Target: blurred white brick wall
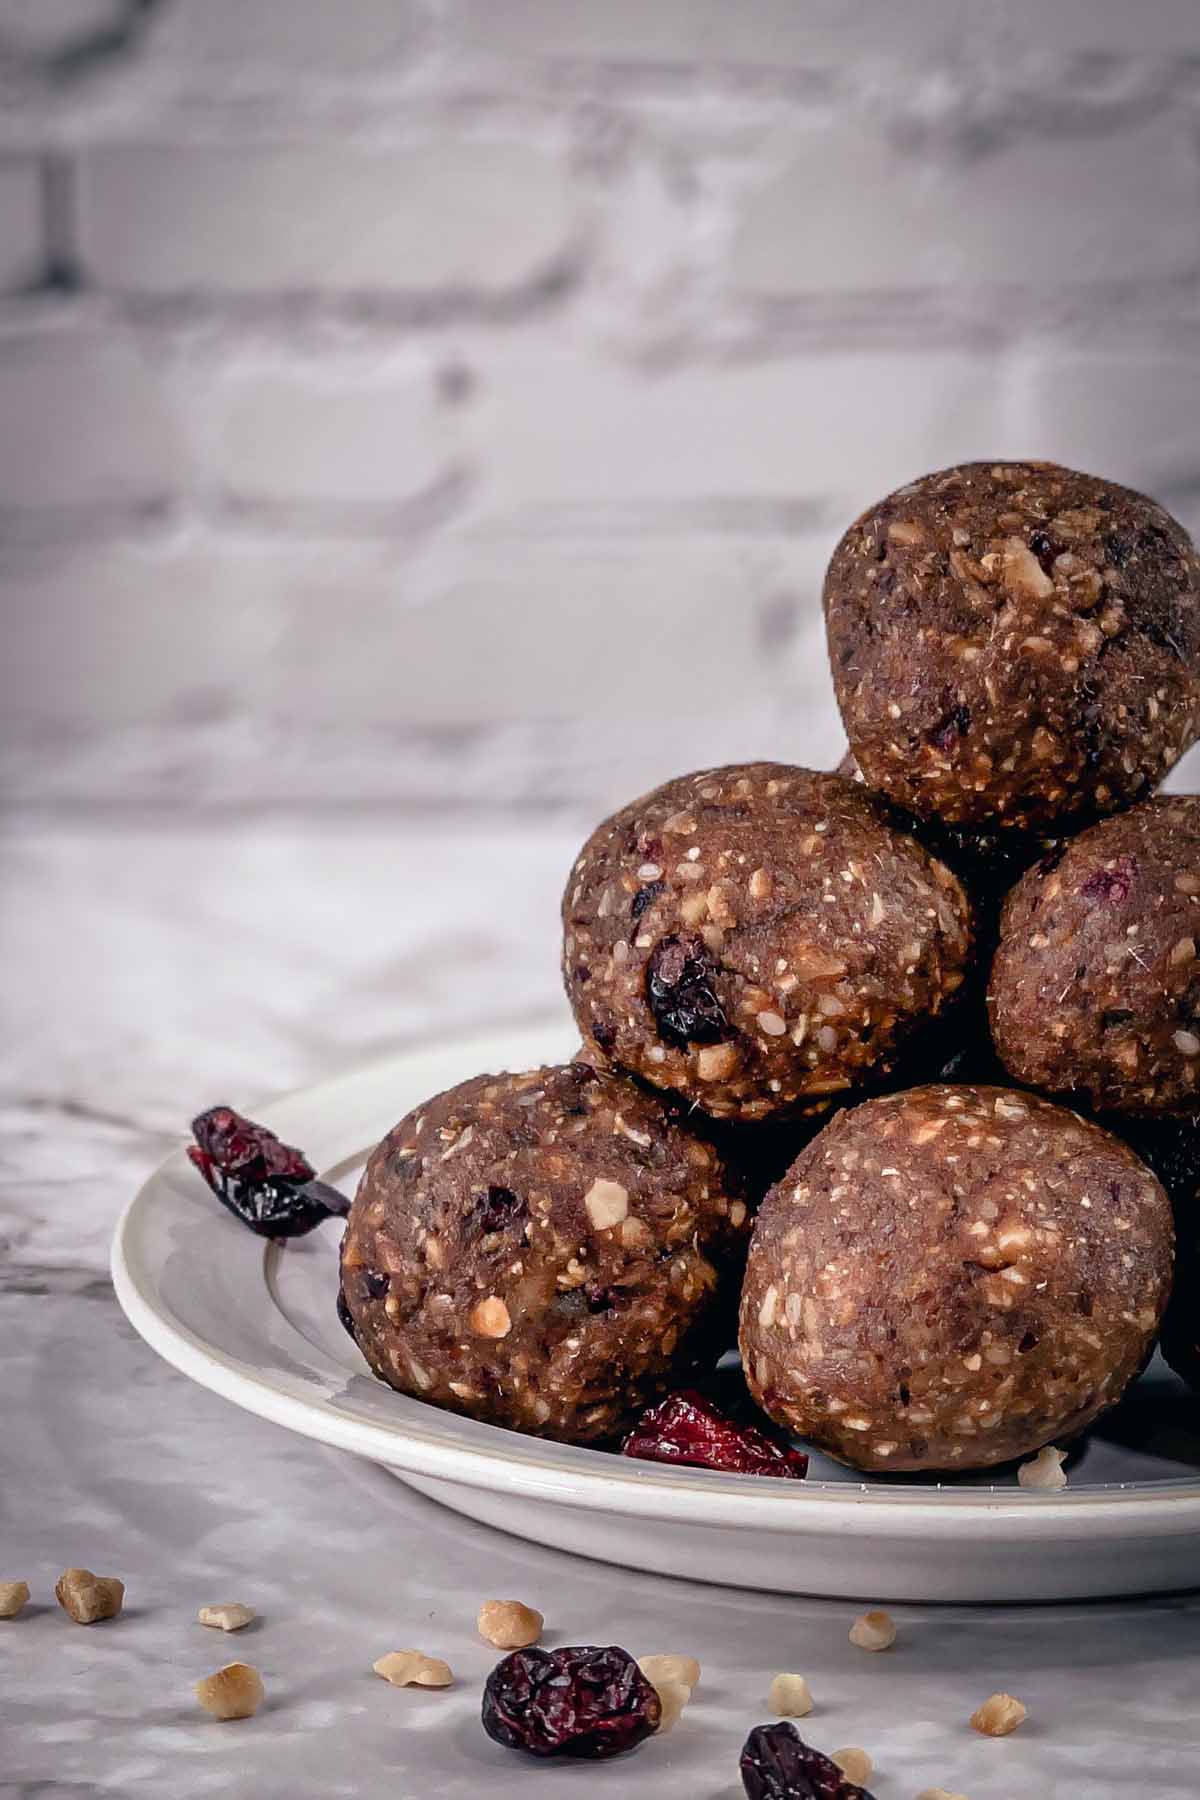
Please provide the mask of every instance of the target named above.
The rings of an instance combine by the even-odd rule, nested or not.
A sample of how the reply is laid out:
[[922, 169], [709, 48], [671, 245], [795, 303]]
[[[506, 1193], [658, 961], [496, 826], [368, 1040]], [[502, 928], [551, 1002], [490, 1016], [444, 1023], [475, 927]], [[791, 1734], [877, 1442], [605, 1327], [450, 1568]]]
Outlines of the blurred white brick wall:
[[859, 507], [924, 468], [971, 456], [1055, 456], [1146, 487], [1200, 524], [1200, 4], [1192, 0], [414, 0], [0, 0], [0, 591], [6, 626], [0, 693], [0, 771], [10, 798], [54, 806], [327, 804], [596, 807], [691, 764], [752, 753], [828, 761], [839, 736], [823, 658], [817, 593], [830, 545]]

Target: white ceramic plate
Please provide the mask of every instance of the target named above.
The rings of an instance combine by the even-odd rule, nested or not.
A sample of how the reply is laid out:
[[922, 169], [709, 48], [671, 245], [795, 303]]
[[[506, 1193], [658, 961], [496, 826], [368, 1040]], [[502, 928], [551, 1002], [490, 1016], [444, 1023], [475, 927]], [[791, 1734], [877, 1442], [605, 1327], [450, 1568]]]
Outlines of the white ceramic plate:
[[[253, 1236], [218, 1206], [180, 1149], [153, 1175], [127, 1209], [116, 1231], [111, 1267], [119, 1301], [136, 1330], [169, 1362], [203, 1385], [266, 1419], [377, 1462], [453, 1509], [527, 1538], [621, 1565], [741, 1586], [833, 1596], [956, 1601], [1058, 1599], [1200, 1586], [1200, 1421], [1197, 1405], [1158, 1363], [1115, 1416], [1097, 1429], [1073, 1461], [1067, 1491], [1041, 1495], [1018, 1488], [1012, 1470], [935, 1485], [914, 1478], [866, 1481], [818, 1456], [804, 1484], [666, 1468], [593, 1450], [551, 1444], [460, 1418], [395, 1393], [372, 1377], [335, 1315], [338, 1222], [280, 1249]], [[407, 1110], [433, 1093], [482, 1070], [523, 1069], [570, 1057], [577, 1042], [567, 1024], [553, 1021], [393, 1058], [265, 1106], [263, 1121], [306, 1152], [326, 1177], [350, 1192], [369, 1149]]]

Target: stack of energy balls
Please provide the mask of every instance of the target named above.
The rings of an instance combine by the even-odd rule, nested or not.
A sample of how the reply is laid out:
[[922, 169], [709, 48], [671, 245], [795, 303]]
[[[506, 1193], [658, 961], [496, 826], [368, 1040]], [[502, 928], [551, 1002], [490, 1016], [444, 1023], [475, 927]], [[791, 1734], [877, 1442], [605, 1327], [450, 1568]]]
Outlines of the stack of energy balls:
[[857, 1469], [951, 1471], [995, 1465], [1071, 1439], [1121, 1396], [1158, 1340], [1173, 1280], [1173, 1198], [1180, 1217], [1180, 1271], [1164, 1344], [1181, 1374], [1200, 1378], [1196, 1231], [1200, 1102], [1200, 800], [1153, 792], [1200, 731], [1200, 562], [1184, 529], [1156, 503], [1117, 485], [1041, 462], [953, 467], [901, 488], [855, 522], [832, 555], [824, 595], [832, 670], [851, 755], [837, 774], [763, 762], [686, 774], [627, 806], [594, 831], [571, 872], [563, 902], [565, 986], [584, 1042], [572, 1065], [469, 1081], [404, 1119], [374, 1153], [352, 1210], [342, 1254], [343, 1301], [374, 1371], [403, 1392], [517, 1430], [575, 1442], [614, 1442], [642, 1408], [711, 1366], [738, 1333], [747, 1388], [771, 1420]]

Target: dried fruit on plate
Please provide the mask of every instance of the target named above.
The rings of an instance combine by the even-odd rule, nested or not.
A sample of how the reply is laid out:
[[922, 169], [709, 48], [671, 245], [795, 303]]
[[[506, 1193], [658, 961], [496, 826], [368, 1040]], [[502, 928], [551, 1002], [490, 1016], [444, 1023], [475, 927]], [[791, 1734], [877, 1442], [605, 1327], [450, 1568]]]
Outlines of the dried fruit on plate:
[[547, 1652], [535, 1648], [514, 1651], [494, 1668], [485, 1686], [482, 1711], [483, 1729], [494, 1741], [538, 1757], [569, 1756], [590, 1759], [608, 1758], [634, 1747], [660, 1728], [662, 1708], [658, 1693], [631, 1656], [619, 1647], [575, 1646]]
[[743, 1785], [749, 1800], [873, 1800], [868, 1791], [848, 1779], [836, 1762], [804, 1743], [793, 1725], [785, 1722], [757, 1727], [749, 1734], [741, 1755], [740, 1766]]
[[808, 1456], [754, 1426], [739, 1426], [694, 1390], [683, 1390], [646, 1410], [622, 1443], [622, 1454], [634, 1458], [736, 1473], [803, 1479], [808, 1470]]
[[330, 1217], [346, 1215], [351, 1202], [336, 1189], [316, 1178], [316, 1171], [297, 1148], [282, 1143], [275, 1133], [223, 1105], [199, 1114], [191, 1123], [195, 1143], [188, 1147], [188, 1156], [219, 1200], [255, 1234], [276, 1239], [302, 1236]]

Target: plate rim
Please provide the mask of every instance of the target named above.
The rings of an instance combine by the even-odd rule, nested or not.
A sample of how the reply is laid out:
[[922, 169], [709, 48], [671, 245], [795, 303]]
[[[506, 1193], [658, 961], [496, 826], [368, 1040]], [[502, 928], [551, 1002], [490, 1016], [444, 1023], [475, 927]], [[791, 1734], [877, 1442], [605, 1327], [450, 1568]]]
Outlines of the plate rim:
[[[1200, 1478], [1099, 1485], [1046, 1494], [1032, 1490], [821, 1482], [781, 1483], [645, 1462], [632, 1463], [596, 1450], [596, 1468], [568, 1466], [562, 1456], [581, 1450], [495, 1428], [495, 1445], [446, 1442], [401, 1417], [387, 1425], [336, 1407], [326, 1398], [293, 1394], [191, 1330], [141, 1278], [138, 1264], [153, 1265], [139, 1241], [143, 1221], [173, 1177], [188, 1169], [182, 1143], [155, 1168], [121, 1211], [112, 1239], [110, 1269], [117, 1300], [130, 1324], [162, 1359], [199, 1385], [259, 1417], [331, 1446], [398, 1470], [586, 1510], [672, 1522], [810, 1535], [834, 1529], [854, 1536], [881, 1531], [892, 1537], [924, 1537], [933, 1524], [953, 1539], [976, 1534], [983, 1516], [990, 1534], [1005, 1526], [1014, 1540], [1045, 1537], [1097, 1540], [1135, 1536], [1139, 1521], [1156, 1536], [1200, 1533]], [[257, 1107], [258, 1116], [275, 1130], [288, 1125], [278, 1115], [299, 1103], [330, 1107], [348, 1087], [444, 1054], [469, 1057], [477, 1045], [481, 1067], [495, 1061], [498, 1045], [521, 1042], [538, 1062], [538, 1033], [554, 1029], [526, 1019], [470, 1034], [418, 1043], [285, 1093]], [[238, 1241], [259, 1257], [264, 1297], [270, 1299], [269, 1262], [273, 1247], [235, 1227]], [[457, 1416], [433, 1408], [442, 1423]]]

